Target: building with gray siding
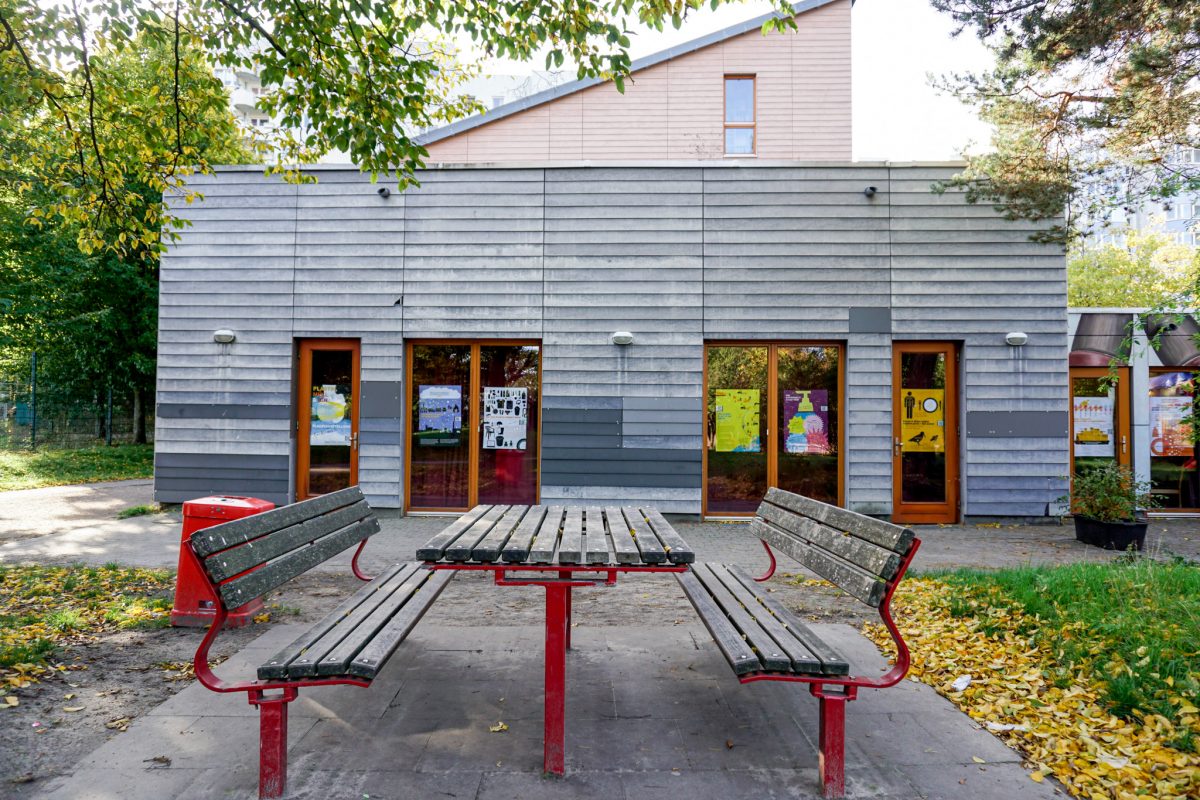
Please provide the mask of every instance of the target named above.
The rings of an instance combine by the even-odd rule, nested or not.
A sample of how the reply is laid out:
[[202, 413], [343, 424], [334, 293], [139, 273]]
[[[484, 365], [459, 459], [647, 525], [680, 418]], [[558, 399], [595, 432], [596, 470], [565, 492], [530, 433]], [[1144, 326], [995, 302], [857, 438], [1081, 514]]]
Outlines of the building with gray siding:
[[[928, 488], [905, 487], [906, 475], [942, 470], [945, 504], [954, 517], [1043, 517], [1056, 511], [1070, 467], [1065, 263], [1061, 249], [1029, 241], [1033, 227], [930, 186], [954, 173], [957, 165], [718, 160], [662, 163], [550, 163], [442, 166], [419, 173], [421, 186], [383, 197], [366, 177], [351, 169], [316, 169], [317, 183], [289, 185], [252, 168], [228, 167], [192, 183], [204, 199], [174, 210], [189, 222], [162, 258], [155, 483], [157, 500], [173, 503], [212, 493], [259, 496], [282, 504], [353, 479], [376, 507], [450, 511], [471, 501], [649, 503], [674, 514], [739, 513], [737, 503], [716, 508], [716, 493], [754, 495], [771, 480], [804, 489], [807, 469], [821, 470], [831, 499], [859, 512], [924, 522]], [[927, 438], [903, 419], [912, 381], [931, 408]], [[518, 398], [518, 412], [495, 410], [495, 399]], [[734, 400], [751, 404], [735, 412], [719, 407]], [[1019, 331], [1028, 340], [1019, 347], [1005, 341]]]

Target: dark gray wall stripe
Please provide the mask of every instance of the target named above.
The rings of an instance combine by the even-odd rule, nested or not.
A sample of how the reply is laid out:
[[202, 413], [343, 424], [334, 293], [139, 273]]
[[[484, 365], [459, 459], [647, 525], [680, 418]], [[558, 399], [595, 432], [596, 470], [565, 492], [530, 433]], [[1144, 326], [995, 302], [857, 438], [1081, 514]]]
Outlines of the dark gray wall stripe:
[[575, 409], [547, 408], [542, 410], [542, 419], [543, 425], [550, 423], [578, 423], [582, 422], [603, 423], [619, 423], [622, 418], [622, 411], [618, 409]]
[[[168, 489], [161, 489], [156, 486], [154, 494], [155, 500], [162, 503], [181, 503], [204, 496], [214, 494], [237, 494], [236, 488], [230, 487], [199, 491]], [[288, 501], [286, 490], [279, 492], [263, 492], [255, 495], [260, 499], [272, 502], [279, 506], [286, 505]]]
[[376, 418], [400, 418], [403, 412], [402, 395], [402, 384], [398, 381], [361, 381], [360, 386], [360, 420], [367, 417]]
[[556, 448], [606, 448], [619, 449], [621, 445], [621, 437], [615, 433], [609, 436], [593, 435], [567, 435], [557, 434], [552, 436], [547, 434], [543, 430], [543, 454], [548, 450]]
[[543, 473], [559, 475], [564, 474], [582, 474], [605, 475], [621, 474], [638, 475], [687, 475], [700, 476], [702, 466], [699, 462], [638, 460], [622, 461], [586, 461], [556, 460], [543, 463]]
[[291, 419], [291, 409], [286, 405], [222, 404], [159, 403], [156, 409], [157, 416], [166, 419]]
[[215, 476], [208, 478], [174, 478], [169, 474], [155, 476], [155, 490], [171, 491], [175, 490], [192, 492], [192, 498], [212, 494], [255, 495], [261, 492], [288, 492], [288, 482], [286, 478], [278, 480], [261, 477], [254, 479], [237, 477]]
[[549, 395], [542, 398], [542, 404], [543, 412], [553, 408], [576, 409], [622, 409], [622, 398], [606, 396], [557, 396]]
[[594, 461], [644, 461], [648, 460], [663, 461], [701, 462], [702, 454], [699, 449], [691, 450], [669, 448], [634, 448], [607, 449], [552, 447], [544, 445], [542, 451], [543, 462], [563, 460]]
[[403, 437], [400, 431], [372, 431], [364, 429], [360, 431], [360, 441], [362, 444], [379, 445], [400, 445], [403, 441]]
[[1068, 415], [1066, 411], [999, 411], [995, 412], [969, 411], [966, 416], [967, 437], [998, 438], [1056, 438], [1068, 436]]
[[851, 307], [849, 311], [849, 319], [848, 324], [850, 333], [892, 333], [892, 322], [891, 309], [887, 307]]
[[555, 422], [543, 421], [541, 428], [543, 436], [547, 438], [559, 435], [572, 436], [593, 436], [602, 437], [619, 436], [621, 429], [620, 422]]
[[287, 473], [290, 468], [290, 460], [288, 455], [267, 455], [255, 454], [237, 455], [202, 453], [161, 453], [155, 453], [155, 466], [156, 470], [166, 467], [196, 467], [219, 471], [231, 468], [237, 469], [252, 468], [258, 470], [277, 469]]
[[701, 484], [699, 476], [647, 475], [631, 475], [627, 473], [617, 474], [590, 475], [571, 473], [554, 473], [543, 471], [543, 485], [584, 486], [607, 486], [637, 488], [699, 488]]

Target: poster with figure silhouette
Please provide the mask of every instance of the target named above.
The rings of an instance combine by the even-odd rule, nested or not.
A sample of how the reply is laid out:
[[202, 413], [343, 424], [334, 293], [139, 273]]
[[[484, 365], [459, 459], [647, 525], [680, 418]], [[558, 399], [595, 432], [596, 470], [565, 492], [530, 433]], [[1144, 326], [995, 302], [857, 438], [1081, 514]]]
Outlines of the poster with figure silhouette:
[[945, 422], [944, 389], [919, 389], [903, 388], [901, 392], [901, 416], [900, 435], [902, 452], [908, 453], [923, 452], [941, 453], [945, 451]]
[[527, 388], [507, 387], [484, 387], [483, 408], [483, 448], [498, 450], [526, 450], [526, 444], [528, 409], [528, 392]]
[[791, 454], [813, 454], [828, 455], [834, 451], [830, 443], [830, 433], [828, 399], [828, 390], [785, 390], [783, 395], [784, 403], [784, 417], [786, 428], [784, 443], [785, 452]]
[[420, 385], [418, 391], [418, 410], [417, 443], [422, 446], [456, 447], [461, 443], [462, 425], [462, 385]]

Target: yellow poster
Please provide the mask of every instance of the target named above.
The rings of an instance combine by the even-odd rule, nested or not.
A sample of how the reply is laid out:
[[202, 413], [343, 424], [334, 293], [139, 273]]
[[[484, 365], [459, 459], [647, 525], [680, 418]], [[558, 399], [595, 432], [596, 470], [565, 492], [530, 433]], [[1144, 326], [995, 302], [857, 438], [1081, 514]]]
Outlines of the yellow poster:
[[715, 389], [715, 450], [719, 452], [760, 452], [760, 391], [756, 389]]
[[901, 424], [900, 437], [903, 452], [930, 452], [939, 453], [945, 451], [945, 413], [943, 389], [906, 389], [901, 389]]

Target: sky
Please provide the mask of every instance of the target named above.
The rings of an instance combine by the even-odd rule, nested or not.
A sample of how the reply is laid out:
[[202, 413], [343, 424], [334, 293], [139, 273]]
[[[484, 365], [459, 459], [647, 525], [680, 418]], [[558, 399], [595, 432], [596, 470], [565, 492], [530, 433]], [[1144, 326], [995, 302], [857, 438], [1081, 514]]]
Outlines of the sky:
[[[954, 98], [940, 94], [929, 85], [928, 74], [985, 70], [991, 63], [990, 54], [969, 31], [954, 39], [952, 20], [932, 8], [927, 0], [857, 0], [852, 10], [853, 156], [855, 160], [925, 161], [958, 159], [965, 148], [977, 151], [987, 146], [990, 130], [976, 118], [974, 111]], [[632, 58], [645, 56], [772, 10], [769, 2], [732, 3], [692, 14], [679, 31], [669, 28], [662, 33], [645, 30], [632, 37]], [[496, 67], [497, 71], [520, 75], [543, 64], [519, 65], [508, 63]]]

